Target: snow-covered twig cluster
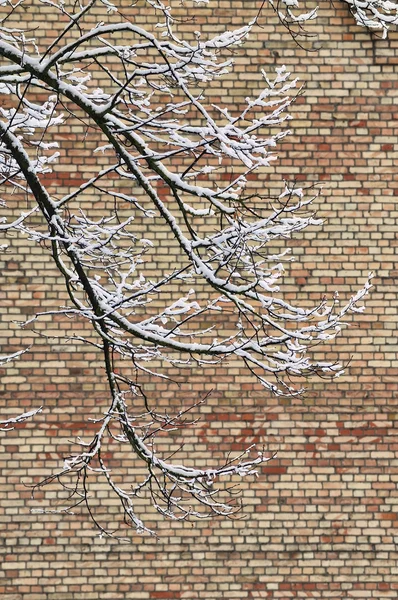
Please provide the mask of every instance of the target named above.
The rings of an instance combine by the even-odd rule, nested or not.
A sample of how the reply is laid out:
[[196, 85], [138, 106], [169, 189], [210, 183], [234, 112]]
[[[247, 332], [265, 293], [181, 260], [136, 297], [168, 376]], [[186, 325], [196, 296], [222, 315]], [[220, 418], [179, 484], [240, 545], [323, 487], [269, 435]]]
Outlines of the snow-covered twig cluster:
[[[342, 0], [342, 2], [348, 5], [351, 13], [359, 26], [366, 28], [370, 31], [381, 34], [382, 38], [386, 38], [390, 27], [398, 24], [398, 3], [393, 0]], [[269, 4], [273, 7], [281, 22], [289, 31], [293, 38], [298, 41], [302, 38], [312, 35], [309, 23], [317, 18], [319, 9], [318, 6], [303, 13], [300, 12], [300, 6], [306, 6], [306, 1], [290, 0], [268, 0]], [[337, 4], [329, 3], [337, 8]]]
[[349, 5], [350, 10], [358, 25], [369, 29], [381, 33], [382, 37], [386, 39], [390, 26], [398, 24], [398, 3], [390, 0], [343, 0]]
[[[27, 194], [32, 207], [10, 223], [2, 222], [2, 231], [14, 230], [47, 247], [64, 280], [71, 305], [61, 311], [89, 322], [103, 355], [111, 402], [94, 437], [79, 454], [65, 461], [64, 469], [44, 482], [76, 476], [73, 494], [88, 506], [87, 476], [91, 469], [102, 474], [121, 502], [127, 522], [139, 530], [148, 530], [135, 511], [134, 498], [147, 488], [159, 513], [173, 519], [234, 514], [237, 507], [219, 498], [217, 479], [250, 474], [270, 458], [258, 452], [245, 453], [217, 467], [197, 469], [159, 458], [156, 452], [156, 435], [186, 426], [184, 409], [176, 415], [163, 414], [150, 406], [138, 375], [165, 376], [161, 364], [203, 366], [236, 356], [267, 390], [277, 395], [299, 394], [295, 379], [317, 375], [334, 377], [343, 372], [339, 364], [312, 360], [309, 349], [337, 335], [347, 314], [362, 311], [361, 301], [371, 287], [369, 282], [341, 307], [336, 296], [304, 309], [283, 299], [279, 285], [289, 255], [288, 240], [295, 234], [320, 223], [310, 209], [311, 198], [303, 190], [287, 184], [275, 198], [252, 189], [249, 179], [275, 159], [275, 146], [288, 134], [289, 108], [297, 93], [297, 82], [283, 66], [272, 76], [263, 73], [263, 91], [232, 111], [205, 97], [205, 90], [232, 68], [232, 59], [224, 57], [225, 51], [240, 45], [256, 23], [204, 40], [198, 31], [189, 41], [178, 36], [170, 9], [157, 0], [146, 2], [161, 18], [153, 34], [118, 14], [116, 6], [103, 2], [114, 15], [108, 24], [95, 24], [87, 18], [97, 1], [90, 0], [76, 13], [68, 13], [64, 3], [45, 1], [67, 21], [64, 29], [48, 48], [9, 27], [0, 28], [0, 91], [7, 96], [9, 106], [0, 113], [0, 175], [6, 190]], [[93, 157], [104, 155], [109, 163], [64, 196], [45, 186], [52, 164], [69, 160], [57, 147], [58, 127], [69, 119], [81, 121], [97, 142]], [[129, 446], [148, 470], [145, 479], [130, 491], [117, 484], [103, 457], [102, 447], [105, 437]], [[152, 224], [159, 221], [179, 254], [174, 266], [149, 277], [145, 267], [147, 256], [156, 261], [157, 251]], [[99, 217], [86, 199], [95, 196], [110, 209]], [[136, 221], [146, 223], [147, 237], [142, 238]], [[40, 212], [45, 221], [38, 226], [35, 210]], [[135, 411], [136, 403], [146, 406], [144, 413]], [[99, 74], [106, 86], [98, 87]], [[182, 294], [175, 298], [176, 284]]]

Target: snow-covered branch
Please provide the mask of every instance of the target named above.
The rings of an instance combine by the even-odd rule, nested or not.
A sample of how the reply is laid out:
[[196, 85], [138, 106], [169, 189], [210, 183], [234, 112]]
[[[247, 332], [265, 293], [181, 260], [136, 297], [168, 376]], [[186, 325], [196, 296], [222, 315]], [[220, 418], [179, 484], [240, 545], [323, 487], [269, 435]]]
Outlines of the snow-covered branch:
[[[276, 196], [253, 189], [252, 176], [275, 161], [277, 145], [288, 135], [289, 110], [301, 88], [284, 66], [272, 74], [262, 73], [263, 89], [234, 111], [211, 100], [212, 82], [226, 74], [234, 65], [224, 52], [240, 45], [256, 23], [204, 40], [198, 32], [189, 40], [180, 38], [170, 9], [157, 0], [146, 1], [162, 20], [151, 33], [122, 17], [110, 2], [102, 2], [114, 14], [109, 23], [93, 26], [90, 11], [97, 1], [91, 0], [76, 13], [67, 13], [64, 3], [44, 2], [68, 20], [64, 29], [48, 48], [17, 30], [0, 29], [0, 91], [7, 96], [7, 108], [0, 108], [0, 177], [9, 198], [16, 192], [28, 199], [31, 207], [9, 222], [1, 220], [0, 231], [12, 231], [46, 247], [64, 280], [71, 304], [58, 312], [84, 319], [97, 341], [88, 340], [102, 351], [111, 402], [93, 439], [75, 456], [65, 461], [64, 469], [43, 483], [77, 474], [77, 504], [87, 500], [87, 472], [99, 471], [119, 498], [127, 521], [139, 531], [147, 528], [134, 509], [134, 499], [146, 487], [158, 512], [174, 520], [213, 514], [232, 517], [237, 507], [219, 497], [218, 479], [252, 474], [271, 457], [253, 450], [217, 466], [194, 468], [157, 457], [156, 436], [186, 426], [186, 408], [174, 415], [160, 414], [147, 398], [139, 375], [167, 377], [167, 366], [203, 366], [236, 357], [267, 391], [279, 396], [303, 393], [299, 381], [313, 375], [336, 377], [343, 371], [340, 364], [314, 359], [310, 350], [320, 343], [335, 339], [349, 314], [363, 310], [362, 301], [370, 286], [369, 280], [342, 306], [336, 296], [305, 307], [286, 301], [280, 285], [290, 257], [289, 240], [298, 233], [321, 224], [311, 210], [312, 194], [286, 182]], [[81, 171], [84, 182], [61, 196], [51, 185], [50, 170], [69, 160], [62, 148], [61, 127], [74, 122], [84, 123], [87, 133], [85, 139], [99, 165], [96, 173]], [[130, 492], [115, 483], [101, 452], [105, 437], [129, 446], [148, 471], [145, 479]], [[153, 231], [160, 226], [176, 253], [168, 267], [154, 275], [146, 270], [146, 260], [157, 261], [160, 253]], [[284, 2], [289, 22], [303, 24], [316, 14], [293, 15], [294, 3]], [[98, 198], [106, 208], [101, 215], [93, 208], [92, 197]], [[137, 222], [146, 224], [145, 238]], [[45, 219], [38, 226], [36, 211]], [[145, 405], [144, 413], [136, 410], [136, 405]], [[74, 340], [85, 340], [80, 331]], [[28, 321], [39, 319], [45, 310]]]

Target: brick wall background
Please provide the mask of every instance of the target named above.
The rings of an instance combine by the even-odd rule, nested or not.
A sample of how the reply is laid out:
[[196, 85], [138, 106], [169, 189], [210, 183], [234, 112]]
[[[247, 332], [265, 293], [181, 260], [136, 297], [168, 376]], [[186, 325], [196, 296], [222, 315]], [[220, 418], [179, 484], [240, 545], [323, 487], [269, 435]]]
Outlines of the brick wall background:
[[[258, 441], [270, 452], [278, 450], [278, 457], [261, 470], [259, 478], [243, 485], [246, 520], [164, 523], [150, 509], [147, 497], [141, 500], [149, 525], [157, 528], [159, 539], [131, 534], [132, 544], [122, 545], [99, 537], [83, 508], [72, 515], [30, 513], [30, 509], [53, 508], [63, 496], [58, 488], [37, 493], [32, 501], [29, 486], [56, 468], [71, 450], [71, 441], [83, 433], [87, 414], [97, 418], [108, 404], [103, 372], [93, 350], [45, 338], [16, 324], [43, 306], [56, 308], [63, 300], [62, 284], [42, 248], [14, 238], [6, 240], [16, 252], [0, 255], [0, 341], [5, 350], [32, 344], [31, 351], [1, 374], [0, 415], [43, 404], [44, 414], [0, 437], [0, 592], [4, 600], [206, 599], [373, 598], [396, 598], [398, 594], [398, 404], [396, 343], [398, 271], [395, 260], [397, 237], [398, 32], [392, 31], [385, 41], [356, 26], [346, 5], [340, 1], [321, 4], [320, 15], [304, 48], [297, 46], [267, 8], [258, 27], [236, 58], [235, 70], [213, 94], [232, 106], [261, 84], [257, 71], [285, 64], [305, 83], [305, 94], [292, 106], [294, 135], [284, 142], [278, 163], [258, 180], [258, 186], [279, 186], [282, 179], [323, 183], [323, 195], [316, 201], [324, 226], [293, 243], [297, 261], [285, 277], [285, 294], [303, 301], [338, 290], [344, 298], [361, 285], [369, 270], [376, 271], [375, 287], [367, 304], [367, 311], [328, 348], [321, 349], [329, 358], [352, 359], [345, 376], [332, 383], [312, 380], [303, 399], [271, 399], [235, 364], [194, 372], [180, 385], [149, 381], [164, 405], [180, 405], [214, 388], [197, 427], [185, 433], [182, 457], [193, 456], [204, 463]], [[207, 7], [198, 9], [194, 28], [210, 31], [240, 24], [256, 14], [258, 1], [215, 0]], [[51, 184], [59, 190], [75, 185], [95, 168], [82, 141], [83, 133], [77, 126], [63, 131], [62, 148], [71, 157], [68, 168], [57, 168]], [[118, 520], [118, 506], [93, 474], [92, 493], [99, 517]], [[39, 24], [43, 35], [53, 38], [59, 25], [27, 1], [25, 17], [33, 25]], [[137, 467], [130, 454], [108, 450], [112, 467], [134, 482]], [[35, 324], [36, 331], [59, 336], [69, 326], [55, 317]], [[153, 20], [140, 0], [130, 12], [139, 23]], [[171, 243], [157, 227], [153, 238], [172, 256]], [[181, 436], [164, 440], [164, 448], [176, 448]]]

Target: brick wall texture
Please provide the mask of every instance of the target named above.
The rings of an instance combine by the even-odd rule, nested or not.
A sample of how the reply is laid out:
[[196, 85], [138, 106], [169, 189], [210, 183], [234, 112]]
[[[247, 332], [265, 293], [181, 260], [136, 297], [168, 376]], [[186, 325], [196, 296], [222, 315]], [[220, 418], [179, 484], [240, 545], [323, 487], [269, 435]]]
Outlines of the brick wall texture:
[[[142, 496], [140, 509], [160, 537], [155, 538], [129, 533], [130, 545], [99, 537], [84, 508], [77, 509], [74, 515], [37, 512], [57, 507], [65, 494], [56, 486], [37, 492], [32, 500], [30, 486], [62, 464], [62, 459], [73, 451], [73, 441], [84, 432], [87, 417], [99, 417], [108, 405], [105, 378], [95, 350], [56, 339], [71, 325], [53, 316], [23, 330], [17, 325], [42, 307], [57, 308], [65, 299], [62, 283], [44, 249], [21, 238], [8, 238], [11, 251], [0, 256], [0, 342], [5, 351], [31, 345], [30, 352], [1, 372], [0, 415], [9, 415], [43, 404], [43, 414], [5, 434], [0, 431], [0, 593], [2, 600], [235, 599], [389, 599], [398, 597], [398, 424], [397, 301], [398, 91], [398, 32], [392, 30], [385, 41], [356, 26], [345, 2], [321, 3], [319, 18], [309, 29], [313, 35], [297, 45], [266, 6], [260, 24], [236, 56], [235, 70], [213, 88], [214, 99], [232, 107], [261, 85], [260, 68], [270, 71], [284, 63], [306, 86], [292, 108], [294, 133], [282, 144], [278, 162], [254, 183], [265, 188], [280, 187], [283, 179], [323, 184], [323, 193], [314, 203], [325, 223], [292, 243], [297, 261], [287, 272], [283, 288], [287, 298], [302, 302], [338, 291], [344, 298], [361, 285], [370, 269], [377, 273], [365, 313], [354, 320], [331, 347], [320, 349], [318, 354], [350, 362], [345, 375], [332, 383], [312, 379], [303, 398], [277, 399], [269, 396], [234, 362], [180, 376], [181, 386], [159, 380], [146, 383], [158, 395], [161, 407], [191, 402], [213, 388], [196, 427], [165, 440], [161, 450], [173, 450], [184, 440], [181, 458], [194, 457], [199, 464], [209, 464], [232, 449], [236, 453], [256, 441], [279, 456], [260, 470], [259, 477], [241, 484], [246, 518], [234, 521], [166, 522], [152, 511], [147, 497]], [[81, 125], [67, 125], [61, 130], [62, 152], [70, 158], [56, 167], [49, 184], [64, 192], [88, 177], [96, 166]], [[241, 24], [256, 15], [260, 1], [215, 0], [209, 5], [195, 9], [196, 20], [181, 26], [210, 32]], [[103, 483], [92, 474], [91, 499], [100, 519], [117, 523], [120, 508]], [[44, 42], [55, 37], [59, 24], [49, 8], [38, 10], [36, 2], [26, 1], [23, 14], [32, 29], [39, 27]], [[133, 483], [137, 467], [131, 454], [108, 447], [111, 468]], [[162, 248], [154, 268], [166, 268], [174, 246], [160, 226], [146, 233]], [[141, 0], [125, 9], [136, 21], [151, 28], [152, 17]], [[186, 7], [178, 6], [180, 16], [186, 15]]]

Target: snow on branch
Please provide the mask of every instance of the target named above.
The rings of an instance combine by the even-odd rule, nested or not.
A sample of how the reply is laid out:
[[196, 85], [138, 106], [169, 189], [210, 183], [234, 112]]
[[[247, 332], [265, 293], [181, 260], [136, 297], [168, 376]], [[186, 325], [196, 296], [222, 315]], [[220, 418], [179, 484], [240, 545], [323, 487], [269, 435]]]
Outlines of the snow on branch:
[[13, 429], [15, 425], [25, 421], [31, 418], [42, 411], [42, 407], [37, 408], [39, 409], [34, 409], [21, 414], [16, 417], [14, 417], [1, 421], [0, 422], [1, 427], [0, 428], [1, 431], [9, 431]]
[[[97, 1], [91, 0], [76, 13], [68, 12], [63, 2], [34, 0], [60, 13], [66, 26], [49, 47], [8, 25], [0, 30], [0, 91], [7, 96], [7, 106], [0, 109], [0, 176], [6, 202], [17, 192], [31, 207], [9, 222], [3, 218], [0, 230], [17, 233], [46, 248], [65, 282], [70, 304], [56, 312], [85, 321], [89, 332], [85, 338], [80, 329], [72, 339], [96, 346], [102, 353], [110, 401], [91, 442], [81, 442], [81, 452], [65, 461], [64, 468], [38, 485], [58, 481], [66, 488], [72, 474], [77, 480], [70, 490], [78, 505], [84, 502], [102, 533], [110, 533], [98, 523], [89, 503], [87, 478], [90, 473], [100, 474], [119, 498], [126, 522], [139, 531], [150, 531], [136, 512], [135, 499], [146, 490], [159, 514], [172, 519], [202, 518], [211, 515], [233, 517], [240, 505], [232, 502], [234, 492], [219, 481], [255, 474], [272, 457], [252, 448], [222, 464], [198, 469], [157, 456], [156, 437], [190, 425], [186, 415], [202, 401], [173, 415], [163, 413], [146, 397], [144, 378], [167, 377], [167, 367], [201, 367], [237, 358], [265, 390], [277, 396], [302, 394], [301, 381], [313, 375], [334, 378], [343, 372], [340, 364], [314, 359], [312, 348], [337, 336], [349, 315], [363, 310], [362, 301], [371, 286], [369, 280], [342, 305], [336, 296], [305, 307], [286, 300], [281, 287], [285, 267], [291, 261], [289, 239], [321, 223], [310, 208], [315, 192], [286, 183], [278, 195], [254, 188], [251, 179], [275, 160], [277, 145], [289, 134], [290, 108], [301, 88], [284, 66], [272, 74], [263, 73], [262, 91], [232, 109], [212, 100], [212, 82], [222, 78], [233, 66], [229, 51], [240, 45], [256, 23], [205, 39], [197, 32], [189, 39], [182, 39], [170, 9], [157, 0], [147, 0], [147, 4], [161, 20], [151, 32], [118, 14], [117, 6], [103, 1], [111, 15], [107, 23], [92, 24], [90, 11]], [[47, 175], [60, 163], [65, 171], [70, 157], [62, 149], [62, 131], [73, 123], [84, 124], [86, 146], [98, 167], [94, 174], [81, 165], [82, 183], [62, 196]], [[129, 448], [146, 469], [146, 477], [132, 489], [118, 484], [108, 467], [102, 449], [109, 439]], [[147, 271], [147, 260], [157, 261], [161, 252], [153, 233], [159, 226], [176, 252], [166, 269]], [[284, 2], [290, 19], [302, 24], [315, 14], [293, 16], [294, 3]], [[93, 196], [105, 206], [101, 215], [93, 207]], [[41, 311], [29, 323], [47, 313]]]
[[[9, 431], [13, 429], [15, 425], [25, 421], [31, 418], [42, 411], [42, 407], [37, 408], [26, 412], [15, 417], [11, 417], [5, 420], [0, 420], [0, 431]], [[23, 354], [28, 350], [22, 350], [8, 355], [4, 355], [0, 356], [0, 367], [19, 358]]]

